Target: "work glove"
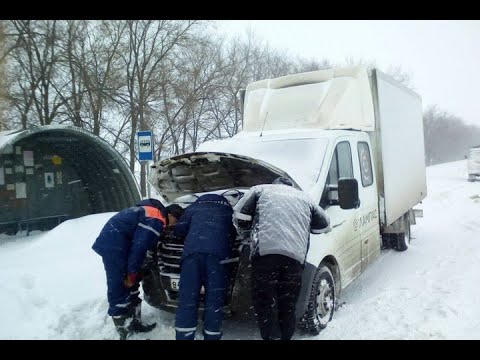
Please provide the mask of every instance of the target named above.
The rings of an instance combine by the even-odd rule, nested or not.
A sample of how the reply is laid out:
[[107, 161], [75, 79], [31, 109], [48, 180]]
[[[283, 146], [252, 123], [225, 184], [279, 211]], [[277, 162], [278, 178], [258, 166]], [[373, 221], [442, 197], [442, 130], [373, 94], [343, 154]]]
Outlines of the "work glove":
[[130, 273], [126, 278], [124, 281], [125, 286], [128, 288], [132, 287], [136, 282], [138, 279], [138, 281], [140, 280], [140, 276], [136, 273]]

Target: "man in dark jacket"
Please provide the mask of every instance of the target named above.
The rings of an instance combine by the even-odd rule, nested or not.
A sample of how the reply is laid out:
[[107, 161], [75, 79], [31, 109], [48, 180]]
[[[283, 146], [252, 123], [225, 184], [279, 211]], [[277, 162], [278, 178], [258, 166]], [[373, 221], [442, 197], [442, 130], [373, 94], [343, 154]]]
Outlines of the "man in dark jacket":
[[290, 340], [294, 333], [296, 322], [295, 308], [300, 291], [303, 271], [309, 244], [309, 236], [310, 232], [315, 234], [330, 231], [329, 218], [320, 207], [311, 201], [307, 194], [292, 187], [291, 180], [284, 178], [278, 178], [271, 184], [255, 186], [236, 204], [234, 218], [239, 226], [250, 221], [251, 227], [251, 260], [252, 264], [251, 285], [252, 300], [262, 338], [271, 341], [274, 317], [273, 308], [277, 303], [278, 311], [278, 318], [282, 340]]
[[221, 327], [223, 319], [223, 310], [228, 282], [228, 273], [225, 261], [231, 257], [235, 231], [232, 221], [233, 210], [227, 199], [221, 195], [211, 194], [201, 195], [192, 205], [187, 208], [175, 227], [175, 235], [180, 236], [186, 236], [181, 262], [181, 269], [179, 295], [179, 304], [177, 309], [175, 326], [177, 340], [193, 340], [195, 336], [201, 288], [205, 288], [205, 303], [203, 323], [203, 334], [205, 340], [218, 340], [222, 337]]
[[112, 318], [121, 340], [125, 340], [129, 334], [137, 332], [147, 332], [152, 330], [157, 324], [145, 325], [141, 324], [141, 301], [138, 288], [141, 280], [140, 271], [146, 256], [147, 251], [154, 249], [167, 222], [167, 211], [160, 201], [153, 199], [147, 199], [142, 201], [136, 206], [121, 211], [112, 217], [103, 228], [92, 247], [92, 249], [102, 257], [106, 273], [108, 293], [107, 294], [109, 305], [108, 313]]

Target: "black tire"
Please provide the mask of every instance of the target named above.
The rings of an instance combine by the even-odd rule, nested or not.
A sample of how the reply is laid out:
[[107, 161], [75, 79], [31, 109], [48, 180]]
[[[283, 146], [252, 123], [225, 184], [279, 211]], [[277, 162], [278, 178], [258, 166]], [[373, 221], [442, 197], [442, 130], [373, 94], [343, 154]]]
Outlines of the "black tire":
[[318, 335], [328, 324], [328, 322], [332, 320], [335, 307], [335, 281], [332, 273], [328, 267], [322, 264], [317, 271], [312, 285], [312, 289], [307, 307], [307, 310], [302, 318], [301, 325], [302, 330], [312, 335]]
[[391, 249], [392, 248], [396, 248], [396, 242], [397, 240], [394, 234], [385, 233], [381, 235], [382, 237], [381, 246], [381, 250]]
[[405, 251], [409, 248], [410, 244], [411, 235], [410, 230], [410, 225], [408, 221], [407, 222], [406, 231], [403, 233], [396, 234], [397, 245], [396, 248], [397, 251]]

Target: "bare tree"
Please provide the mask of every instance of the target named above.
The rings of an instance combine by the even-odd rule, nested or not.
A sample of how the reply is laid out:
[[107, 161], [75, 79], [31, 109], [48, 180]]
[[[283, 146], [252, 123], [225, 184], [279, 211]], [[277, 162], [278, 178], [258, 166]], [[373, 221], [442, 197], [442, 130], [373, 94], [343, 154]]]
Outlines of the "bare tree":
[[19, 64], [12, 65], [11, 70], [6, 77], [6, 83], [9, 90], [5, 96], [5, 99], [9, 105], [9, 112], [12, 113], [12, 124], [15, 125], [15, 115], [19, 116], [20, 125], [22, 129], [26, 129], [37, 122], [33, 121], [29, 121], [29, 115], [31, 112], [33, 105], [34, 98], [31, 93], [37, 88], [38, 83], [27, 76]]
[[424, 127], [425, 147], [426, 164], [430, 165], [463, 159], [467, 153], [470, 146], [478, 146], [480, 143], [480, 128], [476, 126], [466, 124], [458, 117], [440, 109], [437, 105], [430, 105], [423, 114]]
[[[85, 22], [76, 20], [69, 20], [58, 24], [64, 36], [58, 38], [59, 48], [62, 52], [58, 54], [58, 65], [60, 77], [59, 75], [52, 84], [61, 100], [64, 108], [63, 114], [64, 120], [60, 122], [69, 121], [78, 127], [83, 127], [82, 111], [84, 94], [85, 93], [82, 73], [82, 69], [86, 61], [85, 42]], [[63, 85], [61, 89], [58, 87]]]
[[6, 127], [5, 118], [6, 106], [7, 108], [6, 99], [7, 93], [6, 89], [7, 85], [6, 80], [5, 66], [7, 54], [7, 48], [5, 32], [4, 27], [4, 21], [0, 19], [0, 131], [3, 131]]
[[58, 54], [57, 52], [59, 45], [56, 20], [44, 20], [40, 21], [24, 20], [13, 20], [11, 23], [16, 33], [17, 40], [14, 41], [19, 44], [12, 52], [12, 56], [20, 68], [23, 73], [25, 81], [21, 88], [21, 92], [29, 91], [33, 102], [33, 106], [35, 110], [36, 120], [42, 125], [49, 125], [57, 115], [61, 107], [65, 102], [59, 95], [63, 89], [54, 86], [54, 76], [55, 78], [58, 62]]
[[[120, 21], [80, 21], [15, 20], [0, 22], [0, 98], [4, 101], [9, 121], [7, 125], [0, 117], [0, 129], [17, 125], [25, 129], [33, 125], [67, 122], [87, 129], [109, 141], [129, 161], [132, 172], [137, 171], [136, 131], [150, 129], [154, 131], [158, 158], [195, 150], [203, 141], [234, 136], [243, 128], [242, 105], [240, 99], [241, 90], [254, 81], [297, 73], [329, 68], [335, 65], [326, 59], [303, 58], [271, 47], [248, 29], [244, 37], [237, 37], [229, 41], [206, 32], [200, 21]], [[431, 106], [424, 113], [425, 143], [428, 164], [459, 158], [469, 144], [477, 144], [478, 128], [464, 124], [459, 118]], [[406, 86], [413, 89], [412, 75], [398, 66], [390, 66], [384, 71]], [[344, 65], [361, 65], [371, 69], [377, 67], [375, 61], [349, 58], [345, 60]], [[145, 164], [140, 165], [140, 181], [143, 196], [146, 192]]]
[[386, 73], [390, 76], [392, 77], [398, 82], [411, 89], [411, 90], [415, 90], [415, 88], [412, 81], [412, 74], [409, 72], [404, 71], [401, 66], [394, 66], [390, 65], [386, 70]]
[[391, 65], [385, 70], [378, 66], [375, 60], [357, 59], [350, 57], [345, 60], [345, 64], [348, 66], [362, 66], [366, 68], [369, 72], [376, 68], [377, 68], [384, 72], [390, 76], [398, 82], [414, 91], [415, 89], [413, 83], [413, 77], [411, 73], [403, 70], [401, 66], [395, 66]]
[[[131, 125], [130, 132], [130, 167], [133, 172], [135, 168], [135, 142], [137, 130], [146, 130], [149, 126], [149, 121], [146, 117], [150, 104], [159, 92], [162, 75], [162, 66], [169, 55], [174, 52], [176, 47], [184, 45], [188, 41], [190, 34], [197, 21], [175, 21], [163, 20], [159, 21], [147, 20], [133, 21], [129, 19], [126, 23], [127, 29], [124, 43], [118, 49], [118, 55], [123, 59], [126, 76], [125, 80], [126, 84], [123, 92], [118, 96], [129, 109]], [[143, 162], [140, 169], [140, 181], [142, 196], [146, 195], [145, 166]]]
[[331, 62], [327, 59], [318, 60], [314, 58], [308, 59], [298, 58], [295, 65], [294, 66], [294, 72], [307, 72], [328, 69], [332, 67], [332, 66]]
[[[88, 127], [94, 134], [99, 135], [102, 129], [107, 128], [105, 124], [106, 120], [106, 112], [115, 113], [114, 109], [119, 105], [115, 103], [117, 93], [123, 87], [123, 78], [122, 76], [123, 62], [118, 54], [118, 49], [126, 30], [126, 23], [123, 21], [91, 21], [87, 23], [85, 41], [86, 61], [82, 63], [81, 73], [85, 86], [86, 97], [85, 104], [85, 120]], [[114, 138], [114, 144], [118, 142], [118, 138]], [[120, 126], [120, 129], [124, 130], [124, 126]]]
[[[29, 114], [32, 109], [36, 91], [39, 83], [38, 79], [32, 75], [33, 69], [33, 58], [28, 56], [29, 52], [24, 49], [31, 43], [25, 33], [16, 31], [20, 26], [12, 22], [5, 22], [4, 25], [9, 35], [8, 40], [16, 44], [21, 44], [22, 46], [10, 46], [12, 50], [9, 55], [11, 60], [5, 77], [6, 85], [8, 89], [5, 98], [9, 105], [9, 113], [17, 112], [20, 125], [25, 130], [28, 125], [28, 118]], [[15, 124], [15, 120], [11, 121]]]
[[66, 110], [66, 118], [71, 120], [75, 126], [87, 128], [96, 135], [100, 135], [105, 110], [113, 103], [117, 92], [121, 87], [121, 70], [122, 66], [117, 51], [121, 40], [126, 28], [126, 23], [122, 21], [78, 21], [74, 20], [66, 22], [65, 38], [63, 42], [63, 55], [60, 60], [66, 71], [65, 79], [67, 84], [61, 94]]

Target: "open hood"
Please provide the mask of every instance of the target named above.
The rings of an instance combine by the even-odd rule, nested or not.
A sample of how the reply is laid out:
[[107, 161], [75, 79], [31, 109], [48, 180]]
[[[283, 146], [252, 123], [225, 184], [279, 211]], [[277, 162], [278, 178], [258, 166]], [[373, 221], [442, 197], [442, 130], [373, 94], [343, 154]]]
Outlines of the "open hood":
[[297, 183], [284, 171], [268, 163], [245, 156], [218, 152], [198, 152], [179, 155], [157, 162], [153, 165], [149, 180], [153, 187], [170, 202], [181, 196], [198, 193], [211, 192], [219, 190], [237, 188], [248, 188], [261, 184], [268, 184], [280, 176], [290, 179], [296, 188], [300, 189]]

